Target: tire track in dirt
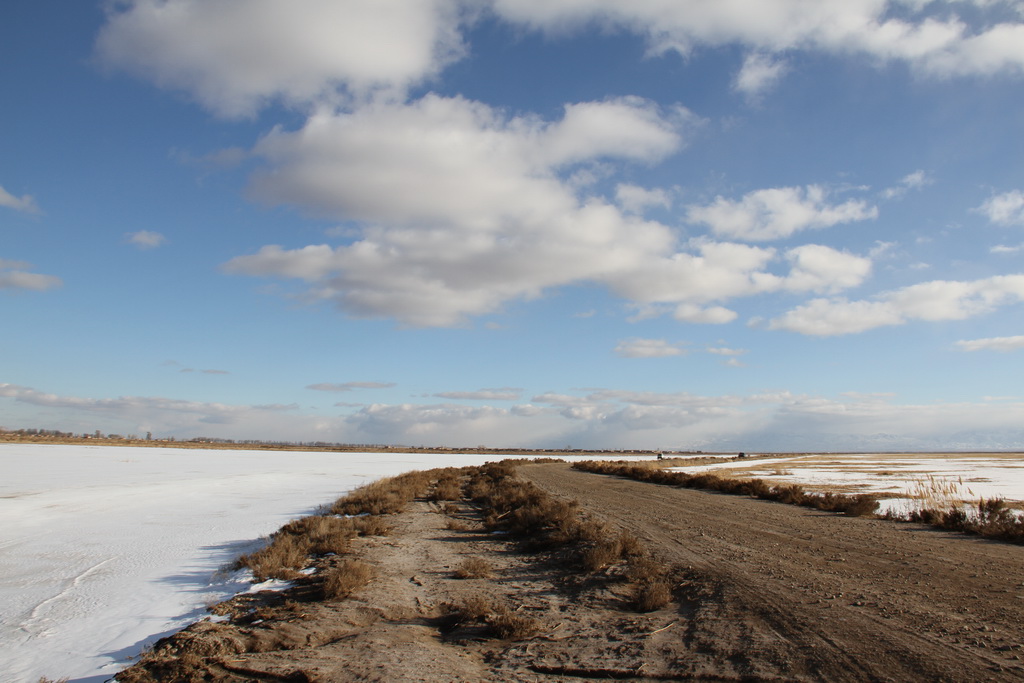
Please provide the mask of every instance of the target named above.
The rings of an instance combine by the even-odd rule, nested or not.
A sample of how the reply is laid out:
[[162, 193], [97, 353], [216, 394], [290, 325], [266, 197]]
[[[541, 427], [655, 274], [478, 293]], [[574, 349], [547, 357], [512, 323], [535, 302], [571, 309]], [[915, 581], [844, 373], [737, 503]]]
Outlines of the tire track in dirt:
[[664, 486], [572, 470], [564, 464], [522, 466], [519, 474], [554, 495], [579, 500], [588, 512], [639, 535], [662, 560], [687, 567], [707, 587], [687, 625], [676, 633], [694, 655], [693, 673], [710, 675], [727, 670], [764, 679], [843, 681], [935, 681], [1024, 680], [1024, 627], [1020, 618], [1024, 604], [1024, 547], [936, 531], [915, 525], [854, 518], [736, 496]]

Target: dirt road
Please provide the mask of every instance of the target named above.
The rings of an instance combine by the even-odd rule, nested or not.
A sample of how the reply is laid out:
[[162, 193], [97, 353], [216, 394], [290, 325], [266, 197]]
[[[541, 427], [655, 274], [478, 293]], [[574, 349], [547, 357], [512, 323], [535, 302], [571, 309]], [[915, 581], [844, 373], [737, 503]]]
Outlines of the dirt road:
[[579, 500], [589, 512], [638, 535], [661, 559], [690, 567], [693, 580], [685, 633], [677, 631], [694, 662], [691, 672], [734, 678], [840, 681], [953, 681], [1024, 680], [1024, 547], [982, 540], [908, 524], [846, 517], [771, 502], [658, 485], [576, 471], [563, 464], [523, 466], [519, 474], [556, 496]]

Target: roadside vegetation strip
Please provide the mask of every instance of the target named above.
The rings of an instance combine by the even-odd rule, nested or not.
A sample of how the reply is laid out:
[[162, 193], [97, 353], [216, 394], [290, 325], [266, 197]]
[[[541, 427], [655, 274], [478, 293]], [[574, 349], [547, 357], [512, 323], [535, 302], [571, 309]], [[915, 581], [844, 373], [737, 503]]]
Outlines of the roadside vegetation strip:
[[[659, 463], [639, 464], [620, 461], [583, 461], [572, 464], [573, 469], [594, 473], [625, 477], [645, 482], [686, 488], [701, 489], [803, 506], [826, 511], [840, 512], [850, 516], [876, 516], [879, 501], [871, 494], [854, 495], [808, 492], [797, 484], [772, 485], [760, 479], [744, 479], [718, 476], [712, 473], [688, 473], [668, 470]], [[1024, 517], [1007, 506], [1004, 500], [998, 499], [981, 500], [974, 509], [955, 502], [946, 503], [943, 507], [927, 507], [906, 513], [888, 512], [880, 518], [888, 520], [924, 523], [940, 529], [955, 531], [1024, 545]]]
[[1024, 545], [1024, 517], [1007, 506], [1004, 499], [981, 499], [972, 510], [960, 505], [952, 505], [947, 509], [925, 508], [901, 514], [897, 513], [888, 513], [882, 518], [898, 521], [908, 521], [928, 524], [934, 527]]
[[743, 479], [723, 477], [710, 473], [700, 473], [692, 474], [668, 470], [653, 463], [647, 466], [632, 463], [586, 461], [573, 464], [573, 468], [584, 471], [625, 477], [645, 482], [689, 488], [710, 490], [735, 495], [743, 495], [761, 499], [808, 507], [825, 511], [840, 512], [850, 516], [873, 516], [878, 508], [878, 501], [871, 495], [855, 495], [837, 494], [829, 492], [822, 494], [808, 492], [798, 485], [772, 485], [760, 479]]
[[665, 566], [656, 561], [633, 534], [616, 530], [606, 524], [586, 518], [577, 501], [558, 500], [536, 485], [516, 477], [514, 469], [524, 461], [507, 460], [478, 467], [470, 475], [465, 485], [465, 497], [480, 509], [484, 517], [484, 528], [490, 531], [501, 531], [518, 540], [524, 552], [553, 551], [556, 560], [566, 573], [602, 577], [612, 582], [625, 581], [632, 597], [628, 605], [637, 612], [653, 612], [673, 602], [673, 588], [686, 582], [679, 571]]

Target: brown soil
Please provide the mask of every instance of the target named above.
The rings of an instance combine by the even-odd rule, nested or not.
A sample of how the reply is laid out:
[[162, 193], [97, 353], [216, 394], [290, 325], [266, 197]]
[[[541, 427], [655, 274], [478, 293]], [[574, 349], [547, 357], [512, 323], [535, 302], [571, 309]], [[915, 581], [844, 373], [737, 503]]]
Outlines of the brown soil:
[[[556, 496], [579, 500], [590, 516], [638, 536], [664, 566], [673, 566], [673, 601], [644, 615], [629, 609], [630, 587], [621, 564], [588, 574], [572, 568], [565, 553], [523, 554], [507, 537], [483, 534], [476, 511], [460, 502], [455, 526], [437, 503], [417, 501], [404, 513], [388, 519], [396, 526], [390, 537], [357, 539], [353, 556], [375, 567], [375, 579], [345, 600], [324, 601], [315, 580], [286, 592], [239, 597], [215, 610], [234, 615], [227, 623], [200, 622], [157, 645], [144, 668], [136, 666], [118, 676], [120, 681], [571, 681], [613, 679], [641, 681], [1024, 681], [1024, 561], [1024, 547], [931, 530], [918, 525], [854, 518], [746, 498], [675, 488], [574, 471], [562, 463], [519, 467], [520, 475]], [[489, 564], [489, 578], [456, 578], [466, 558], [481, 558]], [[485, 618], [475, 620], [454, 608], [474, 599]], [[503, 639], [495, 631], [500, 618], [522, 628]], [[342, 560], [330, 557], [320, 560], [321, 570]]]

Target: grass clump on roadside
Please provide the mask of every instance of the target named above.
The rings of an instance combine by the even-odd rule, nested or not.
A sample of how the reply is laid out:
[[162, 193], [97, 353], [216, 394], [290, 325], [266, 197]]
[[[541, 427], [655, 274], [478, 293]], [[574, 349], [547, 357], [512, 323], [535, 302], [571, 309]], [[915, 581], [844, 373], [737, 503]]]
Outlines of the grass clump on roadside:
[[324, 594], [327, 599], [341, 599], [347, 597], [356, 590], [368, 584], [373, 579], [373, 570], [371, 566], [358, 560], [344, 560], [326, 575], [323, 585]]
[[333, 504], [331, 512], [342, 515], [355, 515], [368, 514], [372, 515], [395, 514], [403, 511], [408, 504], [416, 498], [425, 494], [432, 482], [432, 473], [428, 471], [413, 471], [391, 478], [375, 481], [356, 489]]
[[480, 557], [470, 557], [463, 561], [454, 572], [454, 577], [460, 579], [466, 579], [489, 578], [493, 575], [493, 568], [491, 563]]
[[543, 622], [536, 618], [525, 615], [502, 602], [493, 601], [481, 596], [471, 596], [457, 604], [444, 605], [445, 613], [439, 620], [443, 631], [450, 634], [460, 629], [482, 627], [489, 635], [504, 640], [519, 640], [531, 637], [542, 629]]
[[656, 611], [665, 607], [673, 601], [672, 586], [668, 570], [648, 555], [637, 555], [629, 559], [626, 577], [630, 584], [628, 605], [637, 612], [649, 612]]

